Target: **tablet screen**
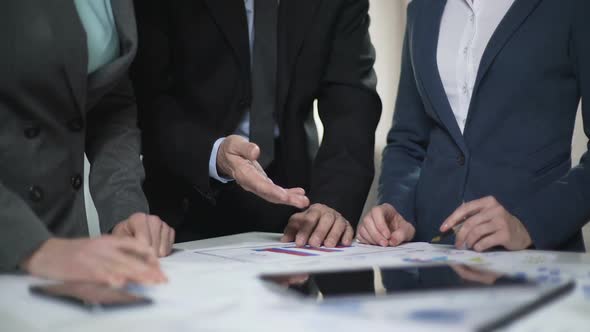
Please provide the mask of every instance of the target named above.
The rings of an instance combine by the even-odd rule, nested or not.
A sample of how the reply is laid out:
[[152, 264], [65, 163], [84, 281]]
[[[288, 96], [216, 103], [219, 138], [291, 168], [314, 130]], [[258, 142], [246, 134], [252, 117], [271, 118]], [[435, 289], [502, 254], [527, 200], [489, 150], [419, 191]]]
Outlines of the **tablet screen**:
[[324, 299], [329, 297], [363, 295], [382, 295], [415, 292], [470, 289], [515, 286], [535, 286], [535, 282], [522, 278], [513, 277], [464, 265], [444, 265], [438, 266], [402, 267], [388, 268], [374, 268], [361, 270], [328, 272], [269, 275], [262, 276], [262, 279], [284, 288], [291, 290], [303, 296], [315, 298], [320, 293]]
[[91, 283], [77, 282], [69, 282], [65, 283], [37, 286], [30, 287], [32, 293], [46, 297], [60, 300], [90, 308], [100, 307], [105, 308], [111, 308], [150, 304], [151, 300], [128, 292], [124, 290], [113, 288], [103, 285]]

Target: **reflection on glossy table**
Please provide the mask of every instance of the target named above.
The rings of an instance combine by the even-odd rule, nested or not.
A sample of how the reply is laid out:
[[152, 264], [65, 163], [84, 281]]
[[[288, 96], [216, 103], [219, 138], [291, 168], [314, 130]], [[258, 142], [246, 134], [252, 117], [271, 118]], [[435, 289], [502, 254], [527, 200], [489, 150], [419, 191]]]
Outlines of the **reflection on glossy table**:
[[[316, 331], [337, 330], [350, 331], [357, 330], [376, 331], [433, 330], [433, 326], [397, 324], [376, 319], [366, 319], [336, 315], [319, 315], [313, 306], [300, 306], [291, 299], [280, 297], [259, 282], [256, 275], [272, 267], [232, 265], [214, 266], [203, 264], [180, 264], [164, 260], [162, 264], [170, 279], [169, 284], [151, 288], [138, 288], [134, 290], [143, 293], [155, 300], [155, 306], [106, 312], [91, 312], [32, 296], [28, 291], [28, 285], [45, 281], [26, 276], [0, 275], [0, 332], [55, 331], [142, 331], [257, 331]], [[590, 331], [590, 254], [556, 253], [556, 261], [544, 264], [544, 268], [554, 268], [577, 279], [577, 286], [574, 292], [541, 309], [510, 326], [509, 331]], [[265, 233], [248, 233], [237, 235], [177, 244], [176, 249], [194, 250], [233, 245], [246, 242], [269, 242], [278, 241], [280, 235]], [[445, 326], [437, 326], [434, 331], [445, 331]], [[527, 269], [533, 270], [537, 267], [532, 263]]]

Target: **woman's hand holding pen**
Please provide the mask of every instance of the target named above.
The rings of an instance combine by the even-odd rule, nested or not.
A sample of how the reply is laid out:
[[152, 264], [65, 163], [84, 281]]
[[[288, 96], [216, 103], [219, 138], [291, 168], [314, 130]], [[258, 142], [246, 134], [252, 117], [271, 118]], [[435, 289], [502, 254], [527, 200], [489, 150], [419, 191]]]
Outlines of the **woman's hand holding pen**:
[[386, 203], [375, 207], [365, 216], [358, 227], [357, 236], [358, 241], [365, 244], [370, 244], [384, 246], [397, 246], [412, 240], [415, 234], [415, 230], [414, 226], [405, 220], [392, 205]]
[[440, 232], [445, 232], [462, 223], [462, 227], [457, 231], [455, 246], [460, 249], [472, 249], [479, 252], [485, 251], [494, 247], [501, 246], [509, 250], [522, 250], [532, 246], [532, 240], [527, 230], [520, 220], [510, 213], [493, 197], [489, 196], [484, 198], [465, 203], [446, 219], [440, 228]]

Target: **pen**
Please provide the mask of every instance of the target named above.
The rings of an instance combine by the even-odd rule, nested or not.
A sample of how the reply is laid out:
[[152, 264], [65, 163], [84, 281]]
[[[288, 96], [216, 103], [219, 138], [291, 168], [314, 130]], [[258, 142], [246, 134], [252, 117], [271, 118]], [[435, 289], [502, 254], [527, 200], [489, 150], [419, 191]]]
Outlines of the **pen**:
[[463, 225], [465, 223], [463, 222], [455, 226], [447, 231], [442, 233], [431, 240], [431, 243], [438, 243], [440, 242], [451, 235], [457, 234]]

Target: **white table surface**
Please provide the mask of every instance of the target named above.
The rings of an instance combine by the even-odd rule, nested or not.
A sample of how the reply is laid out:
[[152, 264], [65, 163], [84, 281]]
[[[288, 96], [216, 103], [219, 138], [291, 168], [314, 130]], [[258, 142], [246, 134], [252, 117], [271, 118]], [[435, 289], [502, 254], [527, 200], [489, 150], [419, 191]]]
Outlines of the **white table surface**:
[[[102, 332], [121, 331], [131, 332], [166, 331], [291, 331], [324, 331], [328, 330], [351, 331], [403, 331], [411, 328], [406, 325], [402, 326], [369, 319], [346, 318], [344, 324], [341, 316], [320, 316], [314, 313], [314, 307], [295, 308], [281, 298], [267, 295], [268, 290], [255, 279], [260, 270], [255, 267], [245, 268], [226, 267], [214, 271], [202, 266], [183, 267], [163, 263], [163, 268], [170, 278], [169, 284], [145, 290], [148, 295], [156, 299], [156, 304], [150, 307], [103, 313], [89, 313], [80, 309], [37, 298], [29, 294], [28, 286], [41, 280], [25, 276], [0, 275], [0, 332], [75, 331], [98, 331]], [[572, 272], [579, 281], [574, 292], [526, 317], [507, 330], [514, 331], [590, 331], [590, 254], [556, 253], [557, 259], [550, 264]], [[281, 235], [266, 233], [247, 233], [237, 235], [177, 244], [175, 248], [188, 250], [230, 245], [246, 242], [263, 242], [278, 241]], [[412, 331], [444, 331], [444, 327], [420, 326], [411, 326]]]

